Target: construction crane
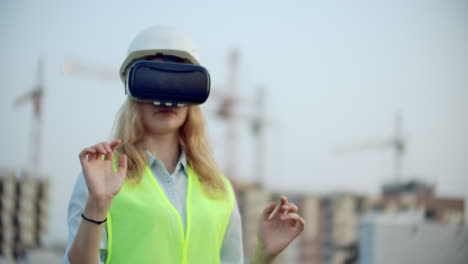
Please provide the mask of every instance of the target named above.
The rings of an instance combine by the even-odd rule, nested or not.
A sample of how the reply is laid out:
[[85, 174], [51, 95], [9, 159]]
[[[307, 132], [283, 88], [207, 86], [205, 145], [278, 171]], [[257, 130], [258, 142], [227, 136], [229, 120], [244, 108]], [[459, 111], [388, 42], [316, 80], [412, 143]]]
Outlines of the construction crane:
[[333, 149], [332, 153], [336, 155], [348, 154], [370, 150], [374, 150], [393, 149], [394, 153], [393, 164], [393, 176], [395, 181], [398, 182], [402, 180], [403, 161], [403, 157], [406, 149], [406, 142], [402, 135], [402, 115], [399, 111], [395, 116], [394, 125], [394, 135], [387, 139], [376, 141], [369, 141], [361, 143], [355, 144], [351, 144], [339, 146]]
[[119, 81], [118, 74], [117, 72], [108, 68], [90, 63], [86, 63], [81, 61], [75, 60], [65, 60], [62, 66], [62, 72], [66, 75], [72, 75], [76, 74], [84, 76], [90, 76], [104, 82], [114, 82]]
[[218, 113], [219, 116], [225, 120], [227, 124], [226, 129], [226, 134], [228, 157], [226, 167], [226, 175], [229, 177], [235, 177], [238, 175], [236, 169], [238, 163], [236, 159], [237, 155], [237, 125], [236, 110], [238, 95], [237, 96], [238, 84], [239, 51], [235, 50], [232, 50], [229, 56], [228, 65], [228, 77], [226, 85], [227, 91], [221, 98], [221, 104]]
[[251, 130], [253, 134], [255, 139], [256, 161], [255, 167], [255, 171], [257, 178], [260, 183], [264, 184], [266, 180], [265, 175], [264, 169], [265, 161], [265, 130], [266, 126], [271, 125], [269, 121], [266, 116], [265, 109], [266, 89], [263, 87], [258, 87], [256, 92], [255, 99], [255, 114], [249, 119], [251, 124]]
[[[227, 175], [232, 177], [237, 175], [236, 168], [238, 163], [235, 158], [237, 155], [237, 131], [238, 121], [247, 121], [255, 140], [254, 144], [255, 150], [255, 166], [254, 171], [256, 180], [262, 184], [265, 182], [264, 172], [265, 142], [265, 128], [269, 126], [275, 126], [275, 122], [267, 118], [265, 111], [266, 88], [260, 86], [256, 88], [256, 93], [253, 100], [248, 98], [238, 96], [238, 70], [240, 53], [236, 50], [232, 50], [229, 56], [228, 65], [228, 77], [226, 85], [227, 89], [224, 93], [218, 92], [213, 94], [221, 101], [217, 113], [218, 117], [222, 118], [228, 124], [226, 128], [226, 136], [228, 147]], [[249, 105], [253, 107], [253, 114], [247, 114], [241, 113], [238, 108], [242, 105]]]
[[21, 106], [27, 102], [33, 102], [33, 114], [32, 125], [30, 129], [31, 133], [31, 146], [30, 153], [29, 162], [28, 166], [31, 171], [40, 171], [40, 158], [42, 143], [42, 106], [44, 91], [44, 69], [43, 67], [44, 63], [42, 58], [39, 57], [36, 72], [36, 81], [34, 85], [33, 89], [22, 95], [17, 98], [14, 103], [15, 107]]

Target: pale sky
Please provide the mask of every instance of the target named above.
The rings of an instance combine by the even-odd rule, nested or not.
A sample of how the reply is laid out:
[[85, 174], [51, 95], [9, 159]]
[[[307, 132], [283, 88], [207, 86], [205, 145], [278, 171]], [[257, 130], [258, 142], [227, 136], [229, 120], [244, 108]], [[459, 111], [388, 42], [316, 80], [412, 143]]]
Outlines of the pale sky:
[[[266, 185], [272, 190], [320, 193], [343, 191], [378, 193], [381, 183], [392, 179], [393, 152], [389, 149], [377, 150], [339, 156], [331, 154], [332, 148], [344, 144], [383, 139], [392, 136], [394, 115], [398, 111], [403, 113], [403, 133], [408, 144], [404, 160], [404, 179], [415, 177], [437, 184], [438, 194], [453, 197], [467, 197], [468, 180], [468, 1], [323, 1], [248, 1], [191, 1], [21, 1], [5, 0], [0, 2], [0, 50], [1, 54], [0, 75], [3, 81], [3, 94], [0, 98], [0, 122], [2, 126], [0, 141], [0, 167], [24, 168], [28, 163], [32, 110], [31, 105], [13, 108], [15, 98], [31, 89], [35, 81], [35, 70], [38, 56], [44, 56], [46, 93], [44, 100], [43, 145], [40, 168], [51, 178], [50, 236], [53, 241], [63, 241], [67, 238], [66, 211], [73, 184], [80, 170], [78, 154], [83, 148], [109, 138], [115, 114], [125, 98], [123, 88], [116, 74], [114, 82], [105, 82], [84, 76], [64, 76], [61, 71], [63, 60], [70, 59], [117, 70], [125, 56], [128, 44], [139, 31], [153, 24], [170, 24], [178, 27], [191, 36], [198, 47], [202, 64], [210, 71], [214, 90], [223, 90], [227, 76], [227, 57], [230, 50], [236, 47], [240, 52], [239, 94], [250, 99], [259, 85], [267, 88], [266, 111], [275, 124], [266, 130]], [[255, 143], [245, 123], [240, 122], [238, 128], [238, 154], [235, 158], [240, 178], [254, 179]], [[214, 152], [223, 169], [227, 161], [224, 124], [211, 114], [217, 102], [213, 96], [204, 107]], [[257, 108], [246, 99], [241, 107], [243, 113], [252, 113]]]

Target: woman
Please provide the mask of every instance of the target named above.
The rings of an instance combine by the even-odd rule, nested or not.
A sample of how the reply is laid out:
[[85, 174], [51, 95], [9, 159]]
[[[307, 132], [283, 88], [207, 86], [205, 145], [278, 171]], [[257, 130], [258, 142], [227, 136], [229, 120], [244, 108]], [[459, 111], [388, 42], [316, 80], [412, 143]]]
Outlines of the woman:
[[[114, 142], [103, 142], [84, 149], [79, 156], [83, 171], [76, 182], [69, 207], [69, 222], [70, 236], [64, 263], [243, 263], [240, 216], [232, 189], [228, 181], [218, 170], [208, 148], [202, 113], [198, 105], [170, 106], [160, 106], [128, 97], [118, 115]], [[193, 43], [182, 34], [169, 26], [156, 26], [145, 30], [136, 37], [130, 46], [129, 54], [122, 65], [120, 73], [123, 83], [127, 83], [128, 69], [134, 62], [144, 60], [183, 63], [199, 65]], [[274, 203], [266, 207], [259, 222], [258, 243], [253, 263], [269, 263], [301, 233], [304, 227], [304, 221], [297, 213], [297, 207], [287, 201], [287, 197], [281, 197], [279, 206]]]

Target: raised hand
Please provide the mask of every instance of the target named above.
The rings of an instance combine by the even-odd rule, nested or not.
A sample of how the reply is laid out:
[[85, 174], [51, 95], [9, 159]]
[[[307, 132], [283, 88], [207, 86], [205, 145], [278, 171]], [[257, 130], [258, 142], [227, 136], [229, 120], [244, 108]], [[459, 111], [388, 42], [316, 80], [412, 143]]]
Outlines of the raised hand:
[[120, 140], [117, 140], [111, 143], [103, 142], [87, 148], [83, 149], [79, 155], [80, 160], [82, 167], [89, 194], [87, 206], [85, 212], [88, 211], [89, 217], [103, 217], [109, 208], [111, 200], [120, 190], [123, 184], [125, 178], [127, 167], [127, 159], [126, 155], [120, 155], [118, 162], [118, 171], [114, 173], [112, 160], [113, 158], [115, 148], [120, 144]]
[[271, 263], [274, 258], [281, 252], [288, 247], [291, 242], [295, 240], [304, 229], [305, 223], [304, 219], [297, 213], [298, 209], [294, 203], [290, 203], [286, 197], [281, 196], [279, 205], [273, 203], [266, 207], [262, 214], [259, 225], [259, 230], [258, 235], [259, 245], [257, 246], [256, 259], [255, 263]]

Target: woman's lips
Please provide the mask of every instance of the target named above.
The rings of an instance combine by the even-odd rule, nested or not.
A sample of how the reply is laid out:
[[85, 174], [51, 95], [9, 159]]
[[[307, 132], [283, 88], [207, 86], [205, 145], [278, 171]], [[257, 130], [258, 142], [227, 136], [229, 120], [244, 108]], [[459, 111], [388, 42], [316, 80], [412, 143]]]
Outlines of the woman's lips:
[[155, 113], [168, 114], [175, 114], [175, 112], [173, 110], [169, 109], [163, 109], [158, 111]]

